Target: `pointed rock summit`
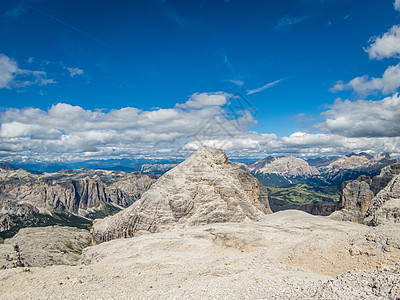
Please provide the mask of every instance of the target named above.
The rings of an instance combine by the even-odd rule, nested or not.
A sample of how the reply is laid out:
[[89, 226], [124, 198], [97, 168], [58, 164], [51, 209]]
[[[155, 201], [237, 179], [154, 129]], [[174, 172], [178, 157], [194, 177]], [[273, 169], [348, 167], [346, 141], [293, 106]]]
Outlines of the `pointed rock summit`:
[[257, 220], [265, 214], [271, 213], [266, 188], [259, 183], [257, 179], [234, 163], [228, 163], [228, 158], [222, 150], [210, 148], [205, 148], [197, 151], [182, 163], [160, 177], [147, 192], [143, 194], [142, 198], [123, 211], [113, 216], [100, 220], [95, 220], [92, 231], [92, 242], [96, 244], [118, 238], [134, 236], [137, 231], [145, 230], [151, 232], [157, 232], [167, 230], [176, 226], [185, 226], [225, 222], [240, 222], [247, 218], [251, 220]]

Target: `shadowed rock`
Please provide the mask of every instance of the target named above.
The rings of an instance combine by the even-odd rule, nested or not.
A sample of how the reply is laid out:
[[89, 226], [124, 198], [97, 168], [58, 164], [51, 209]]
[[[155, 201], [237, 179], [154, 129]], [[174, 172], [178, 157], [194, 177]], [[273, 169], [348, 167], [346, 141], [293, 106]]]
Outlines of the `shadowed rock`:
[[357, 180], [347, 181], [342, 184], [341, 206], [342, 210], [332, 213], [331, 218], [339, 220], [350, 221], [372, 225], [377, 225], [389, 223], [396, 223], [400, 222], [400, 162], [386, 167], [381, 170], [380, 174], [372, 178], [365, 176], [360, 176]]

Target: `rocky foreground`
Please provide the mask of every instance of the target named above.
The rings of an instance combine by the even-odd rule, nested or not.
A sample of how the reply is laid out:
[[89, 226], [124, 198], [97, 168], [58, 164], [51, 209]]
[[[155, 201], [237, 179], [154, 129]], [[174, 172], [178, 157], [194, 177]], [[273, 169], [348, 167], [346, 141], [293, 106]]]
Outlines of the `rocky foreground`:
[[240, 223], [224, 223], [190, 227], [157, 233], [143, 233], [131, 239], [118, 239], [85, 249], [80, 266], [69, 266], [31, 267], [26, 272], [23, 268], [0, 270], [0, 299], [7, 299], [398, 299], [400, 295], [400, 265], [396, 265], [400, 258], [400, 228], [391, 226], [370, 227], [356, 223], [337, 221], [292, 210], [272, 214], [257, 222], [248, 220]]

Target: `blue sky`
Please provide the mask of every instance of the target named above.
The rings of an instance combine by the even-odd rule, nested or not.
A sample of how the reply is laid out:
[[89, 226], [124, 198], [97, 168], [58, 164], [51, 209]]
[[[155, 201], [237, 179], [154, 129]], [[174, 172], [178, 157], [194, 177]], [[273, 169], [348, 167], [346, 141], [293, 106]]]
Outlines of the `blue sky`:
[[[71, 160], [91, 158], [125, 157], [142, 155], [159, 157], [172, 155], [182, 147], [189, 150], [202, 146], [222, 147], [234, 156], [263, 157], [270, 154], [294, 154], [300, 156], [334, 155], [360, 151], [375, 153], [386, 151], [395, 156], [399, 155], [400, 135], [399, 105], [400, 67], [398, 61], [400, 54], [400, 3], [392, 0], [299, 0], [267, 1], [211, 0], [186, 1], [156, 0], [140, 1], [12, 0], [0, 2], [0, 156], [4, 160], [14, 159]], [[246, 104], [244, 111], [234, 106], [235, 100]], [[233, 108], [236, 114], [226, 117]]]

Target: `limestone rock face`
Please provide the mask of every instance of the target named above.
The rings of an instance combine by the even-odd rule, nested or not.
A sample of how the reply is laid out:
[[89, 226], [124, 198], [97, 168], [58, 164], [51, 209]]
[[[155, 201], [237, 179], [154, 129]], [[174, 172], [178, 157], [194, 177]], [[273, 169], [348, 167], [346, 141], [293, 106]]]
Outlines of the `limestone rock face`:
[[102, 220], [95, 220], [92, 230], [92, 239], [95, 244], [122, 237], [132, 237], [138, 231], [144, 230], [151, 232], [163, 231], [176, 226], [181, 226], [228, 222], [239, 222], [247, 218], [255, 220], [266, 214], [271, 213], [268, 202], [267, 191], [253, 176], [235, 164], [229, 164], [227, 155], [221, 150], [206, 148], [197, 151], [185, 161], [159, 178], [148, 191], [144, 193], [141, 199], [120, 213]]
[[0, 197], [0, 232], [7, 231], [11, 229], [14, 226], [18, 225], [18, 223], [25, 223], [27, 220], [32, 218], [32, 215], [39, 212], [35, 207], [29, 204], [25, 203], [17, 203], [13, 201], [9, 200], [1, 199]]
[[396, 163], [382, 169], [380, 174], [371, 179], [369, 176], [360, 176], [357, 180], [347, 181], [342, 184], [341, 206], [342, 210], [332, 213], [331, 218], [340, 220], [351, 221], [373, 225], [379, 225], [389, 223], [395, 223], [400, 222], [400, 217], [399, 213], [400, 209], [400, 163]]
[[[19, 204], [24, 203], [31, 205], [43, 213], [51, 211], [67, 211], [82, 215], [86, 215], [93, 208], [99, 207], [101, 203], [108, 203], [123, 207], [127, 207], [140, 197], [149, 187], [154, 180], [148, 176], [138, 173], [131, 173], [82, 169], [73, 171], [69, 170], [64, 170], [56, 173], [32, 174], [23, 170], [4, 170], [0, 169], [0, 198], [7, 202], [12, 201]], [[0, 204], [4, 213], [8, 211]]]
[[375, 196], [370, 205], [366, 214], [365, 222], [375, 226], [388, 223], [396, 223], [400, 222], [400, 175], [393, 176], [393, 178], [384, 189], [383, 189]]
[[396, 163], [383, 168], [382, 169], [380, 173], [380, 174], [372, 178], [371, 189], [374, 193], [374, 195], [377, 195], [381, 190], [385, 188], [388, 184], [396, 175], [400, 174], [400, 163]]
[[370, 177], [366, 176], [360, 176], [357, 180], [347, 181], [342, 184], [342, 189], [341, 198], [339, 206], [342, 210], [332, 213], [332, 218], [345, 221], [352, 221], [354, 222], [363, 223], [364, 216], [367, 211], [371, 201], [373, 199], [374, 195], [370, 188], [370, 185], [372, 181]]

